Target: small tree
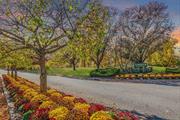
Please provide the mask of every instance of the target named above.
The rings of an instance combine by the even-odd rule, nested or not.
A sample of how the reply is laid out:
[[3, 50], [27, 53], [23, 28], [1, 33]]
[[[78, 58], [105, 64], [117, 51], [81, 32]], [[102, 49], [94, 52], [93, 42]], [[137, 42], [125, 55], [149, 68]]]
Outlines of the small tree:
[[19, 49], [24, 48], [31, 49], [37, 55], [33, 57], [34, 62], [40, 66], [40, 88], [41, 92], [46, 92], [47, 88], [47, 74], [45, 65], [47, 60], [46, 56], [66, 46], [67, 41], [72, 39], [75, 35], [76, 31], [76, 20], [83, 16], [84, 12], [82, 11], [87, 7], [85, 7], [87, 3], [80, 0], [73, 0], [69, 1], [63, 0], [18, 0], [18, 2], [14, 2], [14, 0], [10, 0], [6, 1], [2, 1], [0, 9], [1, 9], [0, 16], [1, 25], [0, 26], [0, 35], [10, 39], [13, 43], [14, 42]]

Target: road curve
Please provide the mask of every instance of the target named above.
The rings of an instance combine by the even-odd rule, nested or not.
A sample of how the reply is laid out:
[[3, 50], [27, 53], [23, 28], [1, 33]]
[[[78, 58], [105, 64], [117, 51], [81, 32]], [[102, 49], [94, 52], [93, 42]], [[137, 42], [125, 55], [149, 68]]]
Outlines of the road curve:
[[[164, 85], [148, 84], [135, 83], [125, 82], [106, 82], [98, 81], [80, 80], [76, 79], [57, 76], [48, 76], [48, 86], [73, 95], [85, 98], [91, 102], [95, 102], [104, 104], [108, 106], [133, 111], [144, 114], [144, 115], [153, 116], [152, 119], [157, 120], [161, 118], [173, 120], [180, 120], [180, 86], [168, 86]], [[27, 73], [23, 72], [19, 72], [19, 76], [23, 77], [32, 81], [38, 84], [39, 84], [39, 75], [37, 74]], [[6, 72], [0, 69], [0, 74], [2, 74]]]

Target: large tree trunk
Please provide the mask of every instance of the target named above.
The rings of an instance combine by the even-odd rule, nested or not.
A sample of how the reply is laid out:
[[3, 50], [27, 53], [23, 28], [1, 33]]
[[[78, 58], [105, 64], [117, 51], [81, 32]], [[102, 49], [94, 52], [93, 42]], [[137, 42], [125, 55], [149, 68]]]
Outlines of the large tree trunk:
[[40, 60], [40, 92], [42, 93], [46, 93], [47, 91], [47, 74], [45, 63], [46, 64], [45, 60], [46, 62], [45, 57], [44, 55]]

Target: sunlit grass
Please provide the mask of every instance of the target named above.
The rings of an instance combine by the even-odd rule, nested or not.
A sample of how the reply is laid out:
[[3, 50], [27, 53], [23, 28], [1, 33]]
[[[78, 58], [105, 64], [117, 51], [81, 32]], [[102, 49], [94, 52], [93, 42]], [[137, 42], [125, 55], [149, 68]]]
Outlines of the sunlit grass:
[[89, 77], [90, 76], [90, 72], [96, 68], [77, 68], [75, 71], [71, 68], [49, 68], [48, 70], [48, 74], [51, 75], [57, 75], [69, 77]]

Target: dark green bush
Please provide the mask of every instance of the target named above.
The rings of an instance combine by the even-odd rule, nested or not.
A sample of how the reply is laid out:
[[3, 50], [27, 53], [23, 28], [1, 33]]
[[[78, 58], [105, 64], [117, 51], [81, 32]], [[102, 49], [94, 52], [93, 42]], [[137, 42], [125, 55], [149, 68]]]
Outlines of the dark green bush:
[[180, 68], [166, 68], [166, 73], [180, 73]]
[[120, 70], [115, 68], [107, 68], [105, 69], [97, 69], [90, 72], [90, 76], [93, 77], [109, 77], [113, 76], [117, 74], [119, 74]]

